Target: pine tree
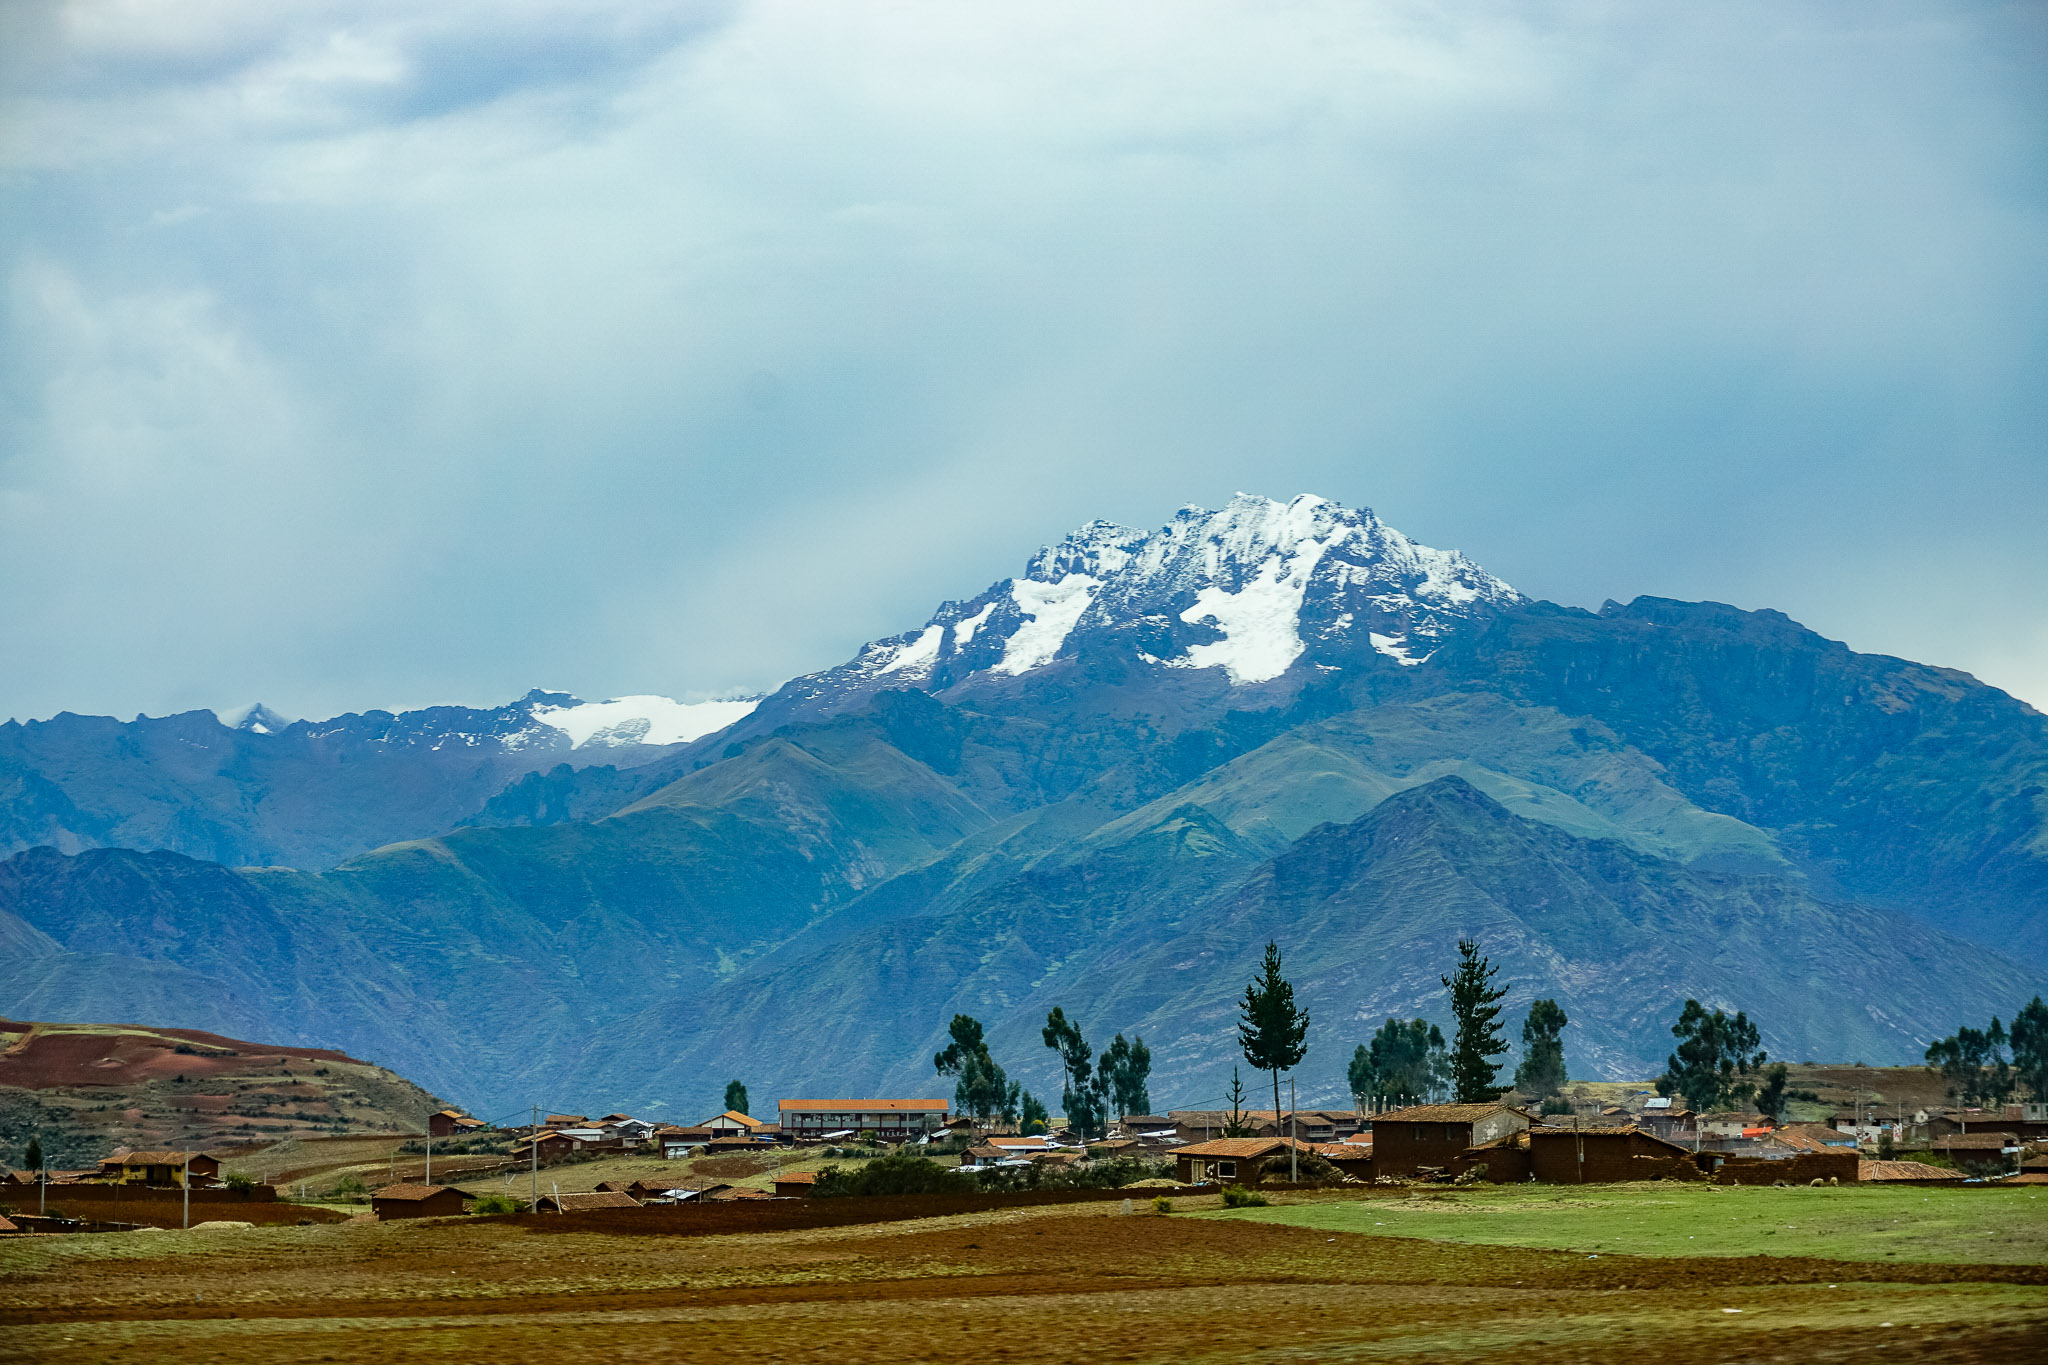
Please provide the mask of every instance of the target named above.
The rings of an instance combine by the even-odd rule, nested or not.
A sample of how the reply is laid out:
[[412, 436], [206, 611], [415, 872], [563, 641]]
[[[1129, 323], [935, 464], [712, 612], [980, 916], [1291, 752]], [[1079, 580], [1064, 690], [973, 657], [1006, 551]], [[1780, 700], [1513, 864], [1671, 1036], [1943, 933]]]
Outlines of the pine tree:
[[1509, 1051], [1497, 1020], [1501, 1012], [1498, 1002], [1509, 993], [1507, 987], [1493, 987], [1491, 981], [1497, 970], [1479, 953], [1476, 940], [1462, 939], [1458, 941], [1459, 963], [1453, 975], [1439, 978], [1449, 994], [1456, 1025], [1450, 1062], [1455, 1099], [1460, 1103], [1481, 1103], [1497, 1099], [1504, 1091], [1496, 1083], [1500, 1064], [1493, 1060]]
[[39, 1136], [31, 1136], [24, 1155], [24, 1168], [30, 1171], [39, 1171], [43, 1169], [44, 1163], [44, 1154], [39, 1141]]
[[724, 1104], [727, 1111], [742, 1114], [748, 1114], [748, 1098], [746, 1086], [738, 1078], [728, 1082], [725, 1092]]
[[1515, 1073], [1516, 1089], [1539, 1100], [1561, 1092], [1568, 1079], [1561, 1041], [1561, 1031], [1570, 1021], [1555, 1000], [1546, 998], [1533, 1001], [1522, 1030], [1523, 1058]]
[[1366, 1044], [1355, 1050], [1349, 1071], [1352, 1093], [1359, 1108], [1419, 1104], [1435, 1096], [1442, 1087], [1445, 1070], [1445, 1042], [1440, 1030], [1422, 1017], [1405, 1022], [1389, 1017]]
[[1238, 1068], [1234, 1064], [1232, 1080], [1227, 1097], [1230, 1106], [1222, 1135], [1226, 1138], [1233, 1138], [1253, 1136], [1252, 1127], [1243, 1108], [1245, 1094]]
[[1247, 987], [1241, 1006], [1239, 1040], [1243, 1057], [1257, 1069], [1271, 1073], [1276, 1121], [1280, 1113], [1279, 1074], [1299, 1064], [1306, 1052], [1305, 1037], [1310, 1015], [1296, 1007], [1292, 985], [1282, 976], [1282, 958], [1275, 942], [1268, 941], [1259, 974]]

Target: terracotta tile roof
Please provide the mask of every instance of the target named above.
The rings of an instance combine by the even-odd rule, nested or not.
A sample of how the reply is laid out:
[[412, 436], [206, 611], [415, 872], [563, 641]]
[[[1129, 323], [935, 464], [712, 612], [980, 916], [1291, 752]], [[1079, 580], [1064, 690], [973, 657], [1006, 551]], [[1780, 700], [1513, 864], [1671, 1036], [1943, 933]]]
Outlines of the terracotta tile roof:
[[574, 1212], [607, 1208], [640, 1208], [640, 1204], [630, 1196], [622, 1192], [601, 1191], [589, 1193], [569, 1193], [558, 1195], [543, 1195], [540, 1201], [545, 1204], [553, 1204], [564, 1212]]
[[729, 1109], [696, 1126], [705, 1127], [723, 1120], [735, 1122], [751, 1130], [767, 1126], [766, 1121]]
[[19, 1230], [17, 1226], [3, 1215], [0, 1215], [0, 1233], [9, 1232], [15, 1232]]
[[[1174, 1156], [1252, 1159], [1288, 1149], [1290, 1139], [1268, 1137], [1264, 1138], [1226, 1138], [1174, 1148]], [[1312, 1145], [1305, 1142], [1298, 1144], [1305, 1149], [1312, 1149]]]
[[784, 1112], [798, 1111], [855, 1112], [943, 1112], [949, 1109], [949, 1101], [940, 1099], [787, 1099], [779, 1101], [779, 1111]]
[[2001, 1150], [2006, 1147], [2018, 1145], [2015, 1135], [2000, 1133], [1967, 1133], [1934, 1139], [1931, 1144], [1934, 1149], [1985, 1150]]
[[814, 1172], [792, 1172], [774, 1176], [773, 1183], [778, 1185], [787, 1184], [815, 1184], [817, 1177]]
[[115, 1165], [167, 1165], [183, 1166], [188, 1156], [193, 1160], [212, 1159], [206, 1153], [196, 1150], [189, 1153], [179, 1150], [141, 1150], [130, 1152], [122, 1156], [103, 1160], [100, 1166]]
[[1413, 1122], [1458, 1123], [1476, 1122], [1513, 1107], [1500, 1102], [1478, 1104], [1440, 1104], [1415, 1106], [1384, 1112], [1373, 1116], [1374, 1125], [1384, 1122]]
[[453, 1187], [438, 1185], [398, 1184], [372, 1191], [372, 1200], [421, 1201], [449, 1190], [459, 1194], [465, 1193]]
[[1528, 1133], [1531, 1138], [1569, 1138], [1573, 1136], [1603, 1135], [1608, 1136], [1637, 1133], [1642, 1131], [1632, 1124], [1622, 1124], [1585, 1122], [1576, 1127], [1546, 1125], [1529, 1129]]
[[1960, 1180], [1964, 1177], [1960, 1172], [1919, 1162], [1906, 1160], [1861, 1160], [1858, 1164], [1858, 1182], [1874, 1182], [1916, 1180]]

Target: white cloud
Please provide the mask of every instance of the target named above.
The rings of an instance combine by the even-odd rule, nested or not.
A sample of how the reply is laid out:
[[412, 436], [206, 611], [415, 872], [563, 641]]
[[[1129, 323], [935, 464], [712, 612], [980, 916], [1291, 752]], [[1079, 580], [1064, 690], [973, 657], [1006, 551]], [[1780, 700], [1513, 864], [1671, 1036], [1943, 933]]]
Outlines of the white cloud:
[[[1489, 11], [1427, 4], [845, 5], [125, 3], [26, 5], [6, 18], [0, 236], [12, 287], [0, 379], [0, 579], [29, 608], [2, 622], [0, 712], [186, 705], [254, 695], [307, 714], [403, 697], [512, 695], [542, 677], [593, 696], [769, 684], [921, 621], [932, 603], [1014, 571], [1039, 540], [1096, 514], [1144, 524], [1245, 485], [1367, 503], [1430, 542], [1455, 544], [1520, 586], [1579, 602], [1649, 590], [1780, 606], [1858, 645], [1950, 662], [1992, 657], [2014, 619], [2042, 619], [2040, 419], [2043, 119], [2018, 12], [1758, 5], [1674, 14], [1567, 5]], [[1916, 517], [1915, 549], [1877, 549], [1871, 526]]]

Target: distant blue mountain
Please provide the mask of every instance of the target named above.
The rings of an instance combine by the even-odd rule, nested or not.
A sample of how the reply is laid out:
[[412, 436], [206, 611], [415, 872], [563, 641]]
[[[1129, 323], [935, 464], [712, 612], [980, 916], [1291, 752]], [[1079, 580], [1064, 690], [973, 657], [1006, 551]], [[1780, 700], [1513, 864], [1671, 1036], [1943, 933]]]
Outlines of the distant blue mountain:
[[[360, 719], [418, 741], [347, 739], [349, 758], [268, 758], [259, 744], [300, 730], [257, 717], [267, 736], [188, 718], [103, 727], [72, 766], [0, 729], [1, 817], [27, 849], [0, 865], [0, 1014], [45, 1018], [113, 1016], [345, 1047], [481, 1107], [699, 1109], [736, 1074], [759, 1092], [934, 1089], [928, 1063], [954, 1010], [982, 1017], [1007, 1068], [1057, 1094], [1036, 1024], [1058, 1003], [1098, 1041], [1136, 1030], [1154, 1043], [1161, 1098], [1211, 1099], [1229, 1070], [1233, 1000], [1268, 936], [1280, 940], [1315, 1015], [1303, 1097], [1338, 1100], [1348, 1053], [1387, 1013], [1444, 1015], [1436, 982], [1460, 933], [1477, 933], [1515, 985], [1511, 1011], [1541, 994], [1564, 1002], [1575, 1074], [1647, 1076], [1669, 1048], [1665, 1026], [1687, 996], [1751, 1012], [1774, 1055], [1906, 1063], [1955, 1024], [2010, 1012], [2048, 980], [2048, 719], [1962, 673], [1847, 650], [1774, 613], [1649, 599], [1588, 612], [1530, 600], [1459, 555], [1418, 545], [1364, 510], [1242, 497], [1216, 513], [1190, 507], [1152, 533], [1095, 522], [1032, 557], [1025, 571], [779, 691], [726, 727], [687, 742], [603, 750], [533, 742], [532, 715]], [[302, 868], [228, 869], [204, 839], [297, 841]], [[176, 721], [207, 738], [196, 778], [167, 727]]]

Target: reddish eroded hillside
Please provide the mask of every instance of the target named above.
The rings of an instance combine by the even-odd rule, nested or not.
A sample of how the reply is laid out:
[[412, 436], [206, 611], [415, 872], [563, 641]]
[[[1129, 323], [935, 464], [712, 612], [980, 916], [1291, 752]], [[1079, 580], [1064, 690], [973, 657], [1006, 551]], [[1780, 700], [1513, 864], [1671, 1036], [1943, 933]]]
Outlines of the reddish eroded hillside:
[[196, 1030], [127, 1025], [28, 1023], [0, 1019], [0, 1165], [6, 1165], [34, 1132], [56, 1166], [87, 1165], [120, 1145], [141, 1146], [174, 1142], [226, 1147], [320, 1134], [418, 1132], [441, 1101], [403, 1078], [339, 1051], [244, 1041]]
[[317, 1063], [361, 1064], [340, 1051], [251, 1043], [197, 1030], [154, 1029], [133, 1025], [66, 1025], [36, 1024], [0, 1019], [0, 1085], [34, 1088], [119, 1084], [185, 1075], [192, 1083], [220, 1077], [275, 1073], [301, 1061], [309, 1072]]

